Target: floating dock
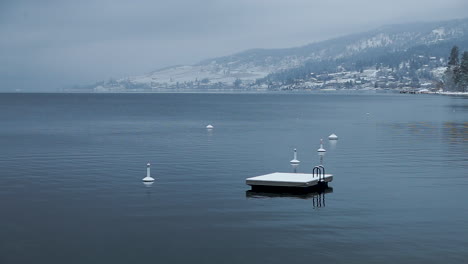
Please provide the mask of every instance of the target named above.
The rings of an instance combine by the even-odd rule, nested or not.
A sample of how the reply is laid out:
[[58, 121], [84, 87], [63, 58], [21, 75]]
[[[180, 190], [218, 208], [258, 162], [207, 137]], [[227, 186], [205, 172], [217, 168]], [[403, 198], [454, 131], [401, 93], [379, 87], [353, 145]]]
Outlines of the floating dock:
[[246, 184], [251, 186], [253, 191], [294, 191], [305, 192], [327, 187], [329, 182], [333, 180], [333, 174], [325, 174], [324, 166], [315, 166], [313, 172], [314, 173], [287, 173], [277, 172], [246, 179]]

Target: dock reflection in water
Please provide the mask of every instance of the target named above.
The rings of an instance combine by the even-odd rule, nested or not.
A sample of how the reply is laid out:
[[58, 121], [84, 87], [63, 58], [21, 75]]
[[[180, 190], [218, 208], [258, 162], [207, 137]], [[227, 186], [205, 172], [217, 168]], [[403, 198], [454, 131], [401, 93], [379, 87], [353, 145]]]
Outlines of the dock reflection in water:
[[246, 191], [246, 198], [255, 198], [259, 199], [270, 198], [284, 198], [307, 199], [311, 199], [314, 208], [326, 207], [325, 200], [325, 194], [333, 192], [333, 188], [328, 187], [319, 191], [307, 193], [287, 192], [264, 192], [254, 191], [250, 190]]

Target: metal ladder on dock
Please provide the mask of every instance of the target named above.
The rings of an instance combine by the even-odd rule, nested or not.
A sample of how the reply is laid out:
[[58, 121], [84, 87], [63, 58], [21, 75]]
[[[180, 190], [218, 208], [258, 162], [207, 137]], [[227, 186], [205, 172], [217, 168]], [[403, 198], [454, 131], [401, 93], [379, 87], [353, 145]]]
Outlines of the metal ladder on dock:
[[313, 178], [318, 177], [319, 181], [319, 182], [323, 182], [325, 178], [325, 169], [322, 165], [318, 165], [313, 168], [312, 174]]

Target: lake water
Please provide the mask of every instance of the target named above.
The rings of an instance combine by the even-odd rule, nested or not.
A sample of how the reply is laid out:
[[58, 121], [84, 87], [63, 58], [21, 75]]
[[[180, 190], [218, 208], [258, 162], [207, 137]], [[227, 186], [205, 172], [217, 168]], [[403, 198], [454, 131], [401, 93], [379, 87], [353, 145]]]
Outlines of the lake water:
[[[0, 94], [0, 263], [297, 263], [467, 263], [468, 256], [468, 98], [426, 95], [374, 94], [349, 95], [331, 94]], [[323, 161], [328, 173], [336, 175], [327, 193], [299, 196], [250, 193], [245, 178], [277, 171], [289, 172], [294, 147], [298, 149], [299, 172], [310, 172], [320, 161], [317, 151], [320, 138], [324, 138], [325, 155]], [[140, 181], [146, 175], [146, 162], [152, 162], [152, 176], [157, 179], [150, 187]], [[325, 138], [335, 132], [340, 139], [334, 145]], [[215, 128], [210, 132], [204, 128], [211, 123]]]

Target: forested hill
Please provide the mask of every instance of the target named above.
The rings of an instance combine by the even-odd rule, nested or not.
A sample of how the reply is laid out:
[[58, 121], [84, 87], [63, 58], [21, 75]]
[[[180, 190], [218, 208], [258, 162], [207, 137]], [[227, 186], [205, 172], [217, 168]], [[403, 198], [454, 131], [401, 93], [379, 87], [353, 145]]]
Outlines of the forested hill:
[[204, 61], [200, 64], [219, 63], [243, 64], [248, 63], [259, 65], [272, 62], [280, 61], [286, 58], [295, 58], [301, 61], [316, 60], [327, 60], [347, 57], [369, 51], [371, 56], [376, 51], [394, 51], [405, 50], [412, 47], [420, 45], [430, 45], [457, 40], [468, 35], [468, 19], [439, 22], [388, 25], [368, 32], [354, 34], [311, 44], [300, 47], [284, 49], [256, 49], [250, 50], [229, 56]]
[[186, 65], [170, 67], [154, 71], [144, 75], [97, 83], [93, 87], [95, 91], [148, 90], [156, 91], [163, 90], [230, 89], [258, 90], [271, 89], [313, 89], [353, 87], [360, 88], [395, 88], [407, 86], [429, 86], [440, 80], [450, 49], [457, 44], [461, 51], [468, 50], [468, 18], [449, 21], [392, 25], [386, 26], [367, 32], [350, 35], [299, 47], [282, 49], [254, 49], [228, 56], [206, 60], [194, 65]]
[[[468, 50], [468, 34], [457, 38], [445, 39], [430, 43], [421, 44], [399, 49], [393, 49], [386, 47], [377, 47], [365, 49], [352, 55], [309, 61], [300, 66], [272, 73], [266, 77], [257, 81], [259, 83], [270, 81], [274, 81], [290, 83], [297, 79], [302, 79], [307, 78], [310, 74], [331, 73], [339, 71], [357, 71], [361, 72], [367, 68], [373, 67], [377, 68], [384, 67], [394, 70], [400, 69], [402, 65], [406, 65], [410, 69], [417, 70], [426, 65], [438, 66], [439, 67], [446, 66], [446, 59], [451, 48], [455, 45], [461, 47], [461, 50]], [[432, 58], [436, 58], [436, 64], [431, 64]]]
[[[322, 56], [316, 59], [309, 60], [300, 66], [278, 71], [270, 74], [264, 78], [257, 80], [257, 85], [266, 83], [283, 89], [287, 87], [302, 88], [313, 86], [321, 88], [332, 80], [345, 87], [356, 86], [356, 78], [340, 78], [324, 78], [331, 74], [345, 72], [349, 72], [359, 76], [357, 86], [373, 87], [394, 88], [409, 86], [420, 88], [422, 78], [425, 83], [431, 82], [433, 88], [437, 82], [442, 81], [442, 69], [446, 64], [446, 59], [451, 48], [455, 45], [459, 46], [461, 50], [468, 50], [468, 19], [445, 22], [387, 26], [367, 33], [353, 35], [324, 42], [328, 44], [321, 50]], [[378, 69], [387, 69], [384, 75], [388, 78], [378, 78]], [[311, 49], [312, 44], [303, 49]], [[377, 71], [368, 71], [374, 67]], [[367, 74], [361, 74], [367, 69]], [[315, 47], [322, 44], [318, 43]]]

